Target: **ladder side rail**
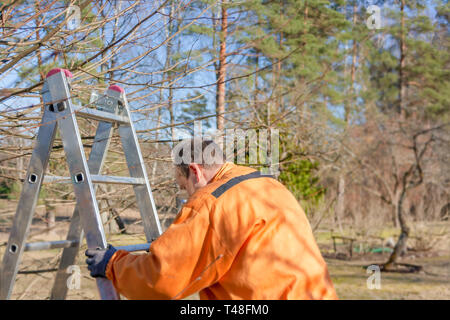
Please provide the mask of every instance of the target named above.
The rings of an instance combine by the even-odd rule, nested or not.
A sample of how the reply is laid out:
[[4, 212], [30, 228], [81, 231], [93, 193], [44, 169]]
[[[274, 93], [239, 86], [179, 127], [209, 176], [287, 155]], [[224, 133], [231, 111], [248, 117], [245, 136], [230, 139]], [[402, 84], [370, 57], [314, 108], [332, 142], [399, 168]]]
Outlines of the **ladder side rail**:
[[161, 235], [162, 231], [156, 208], [146, 170], [143, 158], [136, 133], [134, 128], [125, 93], [116, 91], [115, 94], [118, 98], [122, 97], [123, 109], [119, 108], [119, 112], [121, 112], [130, 119], [130, 123], [128, 125], [122, 124], [119, 125], [119, 135], [120, 135], [129, 171], [131, 177], [140, 178], [144, 179], [145, 184], [133, 186], [141, 216], [147, 241], [150, 242], [157, 238]]
[[11, 229], [7, 247], [4, 254], [2, 265], [0, 283], [0, 299], [9, 299], [11, 295], [26, 242], [27, 237], [38, 199], [43, 180], [48, 163], [55, 136], [57, 125], [55, 118], [55, 114], [49, 111], [47, 104], [51, 102], [51, 97], [48, 91], [48, 86], [44, 85], [42, 90], [43, 94], [44, 109], [41, 123], [38, 130], [36, 142], [29, 164], [26, 177], [24, 181], [21, 193]]
[[[54, 109], [58, 117], [58, 125], [71, 176], [73, 180], [73, 184], [78, 206], [83, 209], [79, 211], [81, 220], [81, 224], [85, 234], [88, 248], [100, 248], [105, 249], [107, 244], [93, 185], [83, 148], [75, 116], [75, 110], [70, 100], [70, 94], [66, 76], [61, 72], [53, 75], [47, 78], [49, 89], [53, 99], [61, 101], [61, 105]], [[96, 278], [96, 280], [101, 299], [107, 299], [111, 300], [120, 299], [113, 286], [111, 281], [105, 278]]]
[[[78, 245], [73, 247], [64, 248], [50, 297], [51, 300], [63, 300], [67, 297], [68, 286], [67, 282], [70, 275], [67, 271], [67, 268], [75, 263], [79, 250], [79, 244], [81, 244], [84, 235], [81, 226], [79, 212], [79, 207], [77, 204], [73, 213], [67, 237], [67, 240], [71, 240], [78, 241]], [[109, 146], [113, 130], [113, 126], [112, 123], [104, 122], [99, 122], [90, 154], [87, 163], [91, 174], [98, 174], [100, 173], [107, 155], [107, 151]], [[94, 184], [94, 191], [98, 187]]]

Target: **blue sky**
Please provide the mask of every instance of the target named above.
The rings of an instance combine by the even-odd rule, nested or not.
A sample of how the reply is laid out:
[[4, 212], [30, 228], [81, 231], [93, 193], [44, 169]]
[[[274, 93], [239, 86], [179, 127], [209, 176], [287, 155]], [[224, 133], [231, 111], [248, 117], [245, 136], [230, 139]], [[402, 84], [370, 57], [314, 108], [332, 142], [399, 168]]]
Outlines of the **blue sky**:
[[[197, 72], [193, 75], [187, 77], [174, 86], [195, 86], [200, 85], [213, 84], [216, 80], [211, 66], [208, 70]], [[1, 111], [11, 108], [16, 109], [39, 103], [39, 98], [27, 98], [13, 97], [5, 101], [1, 102], [0, 107]], [[186, 51], [187, 46], [195, 51], [203, 48], [208, 45], [209, 39], [191, 36], [183, 36], [182, 50]], [[213, 85], [198, 90], [204, 93], [207, 100], [208, 111], [212, 114], [215, 112], [215, 86]], [[0, 88], [12, 88], [18, 79], [17, 72], [13, 71], [7, 75], [0, 78]], [[178, 89], [174, 91], [174, 100], [180, 100], [188, 95], [188, 93], [192, 93], [192, 89]], [[343, 118], [343, 110], [342, 106], [330, 106], [330, 110], [338, 117]], [[164, 46], [156, 52], [155, 59], [161, 62], [165, 60], [165, 50]], [[436, 13], [432, 0], [428, 1], [429, 5], [426, 9], [427, 15], [434, 17]], [[154, 125], [153, 121], [139, 121], [137, 124], [138, 129]], [[389, 23], [386, 17], [386, 11], [390, 8], [386, 4], [381, 9], [383, 24]], [[150, 102], [159, 103], [159, 98], [157, 94], [150, 98]], [[156, 44], [164, 38], [155, 33], [154, 43]], [[179, 115], [183, 104], [178, 104], [176, 108], [176, 115]], [[147, 22], [150, 24], [155, 22], [162, 16], [155, 16], [155, 18]], [[106, 42], [112, 38], [111, 32], [106, 32]], [[228, 50], [232, 50], [236, 47], [232, 43], [228, 43]], [[366, 1], [368, 5], [377, 1]], [[168, 90], [164, 90], [164, 94], [167, 98]], [[132, 104], [133, 109], [139, 106], [136, 104]], [[154, 64], [155, 70], [159, 69], [157, 64]], [[59, 8], [60, 11], [64, 10], [64, 5]], [[127, 92], [135, 88], [126, 88]], [[212, 123], [214, 127], [214, 118], [211, 118]], [[165, 122], [167, 123], [168, 119], [166, 114]], [[138, 115], [134, 115], [135, 119], [138, 119]], [[20, 85], [25, 86], [26, 82]], [[158, 81], [157, 76], [154, 81]], [[233, 57], [229, 59], [237, 59]], [[232, 62], [232, 60], [227, 61]]]

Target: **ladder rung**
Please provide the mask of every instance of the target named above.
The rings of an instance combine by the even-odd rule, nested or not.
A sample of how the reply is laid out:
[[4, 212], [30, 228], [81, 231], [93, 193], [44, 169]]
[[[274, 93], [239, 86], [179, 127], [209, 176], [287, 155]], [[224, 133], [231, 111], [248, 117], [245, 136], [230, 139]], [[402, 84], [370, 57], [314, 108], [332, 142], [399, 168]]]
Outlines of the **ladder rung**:
[[[141, 185], [145, 184], [145, 179], [141, 178], [126, 177], [118, 176], [96, 175], [91, 175], [91, 179], [93, 183], [117, 184], [136, 185]], [[72, 181], [70, 177], [54, 176], [44, 176], [44, 183], [71, 183]]]
[[59, 241], [51, 241], [41, 242], [27, 243], [24, 248], [24, 251], [35, 251], [52, 249], [59, 248], [64, 248], [75, 247], [78, 245], [78, 241], [74, 240], [63, 240]]
[[[24, 251], [36, 251], [52, 249], [63, 248], [75, 247], [78, 245], [78, 241], [74, 240], [62, 240], [60, 241], [51, 241], [41, 242], [27, 243], [24, 248]], [[114, 247], [118, 250], [123, 250], [131, 252], [138, 251], [145, 251], [149, 249], [151, 243], [145, 243], [143, 244], [139, 244], [123, 246]]]
[[141, 178], [126, 177], [118, 176], [93, 175], [91, 177], [93, 182], [96, 183], [120, 184], [137, 185], [141, 185], [145, 184], [145, 179]]
[[151, 243], [146, 243], [142, 244], [138, 244], [132, 245], [114, 247], [118, 250], [123, 250], [131, 252], [138, 251], [147, 251], [149, 248]]
[[111, 122], [115, 122], [125, 124], [129, 124], [130, 122], [129, 118], [124, 116], [118, 115], [112, 113], [94, 109], [88, 108], [82, 108], [84, 109], [79, 109], [75, 111], [78, 116], [85, 118], [87, 118], [99, 121]]

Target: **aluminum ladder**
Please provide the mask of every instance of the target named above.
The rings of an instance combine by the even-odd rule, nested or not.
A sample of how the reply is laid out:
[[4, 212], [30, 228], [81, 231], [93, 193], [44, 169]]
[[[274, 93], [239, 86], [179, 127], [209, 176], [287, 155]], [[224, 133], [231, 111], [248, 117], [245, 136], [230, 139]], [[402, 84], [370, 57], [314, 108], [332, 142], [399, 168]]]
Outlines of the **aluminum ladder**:
[[[38, 130], [37, 139], [24, 182], [3, 260], [0, 278], [0, 299], [10, 299], [22, 255], [26, 251], [64, 248], [50, 297], [52, 299], [65, 299], [68, 289], [67, 280], [70, 275], [67, 271], [68, 266], [74, 265], [84, 233], [88, 248], [106, 248], [107, 243], [95, 194], [95, 183], [129, 184], [133, 186], [142, 220], [147, 243], [116, 248], [130, 251], [147, 250], [151, 242], [161, 235], [162, 231], [138, 141], [130, 115], [130, 111], [124, 90], [116, 85], [110, 86], [105, 95], [99, 97], [95, 109], [83, 107], [77, 108], [71, 103], [70, 86], [71, 73], [66, 69], [52, 69], [47, 75], [42, 90], [44, 109], [42, 120]], [[76, 199], [76, 205], [70, 224], [67, 240], [47, 242], [25, 243], [33, 217], [41, 186], [44, 181], [72, 182]], [[130, 177], [124, 177], [100, 175], [115, 124], [117, 125], [130, 175]], [[71, 177], [44, 177], [49, 160], [57, 128], [59, 130]], [[75, 115], [99, 121], [91, 151], [88, 160], [86, 159]], [[100, 299], [119, 299], [120, 297], [109, 280], [105, 278], [96, 278]]]

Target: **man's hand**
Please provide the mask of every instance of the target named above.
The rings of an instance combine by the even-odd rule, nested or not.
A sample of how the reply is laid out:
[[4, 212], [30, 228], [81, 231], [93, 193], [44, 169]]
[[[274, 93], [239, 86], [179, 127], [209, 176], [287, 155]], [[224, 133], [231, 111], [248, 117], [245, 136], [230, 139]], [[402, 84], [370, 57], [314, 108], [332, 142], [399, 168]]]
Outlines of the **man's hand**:
[[117, 250], [113, 246], [108, 244], [107, 249], [90, 249], [86, 250], [85, 255], [89, 258], [85, 260], [88, 265], [88, 268], [92, 277], [106, 277], [105, 273], [106, 271], [106, 267], [109, 261], [113, 255]]

